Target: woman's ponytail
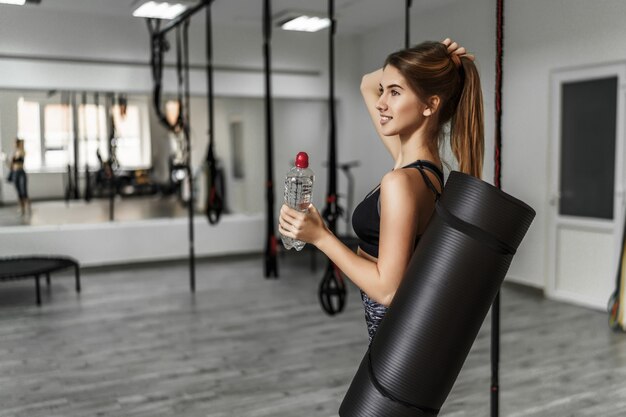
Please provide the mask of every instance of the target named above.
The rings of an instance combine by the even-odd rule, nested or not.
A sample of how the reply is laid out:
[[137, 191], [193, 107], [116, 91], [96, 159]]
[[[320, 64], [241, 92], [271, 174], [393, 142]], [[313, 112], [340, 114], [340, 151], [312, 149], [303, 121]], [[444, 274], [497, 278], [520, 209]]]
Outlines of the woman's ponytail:
[[463, 86], [456, 110], [451, 120], [451, 130], [450, 139], [451, 149], [459, 164], [459, 171], [480, 178], [482, 177], [484, 150], [483, 100], [480, 80], [477, 68], [470, 59], [463, 57], [461, 61], [464, 75]]
[[418, 97], [425, 103], [431, 96], [437, 95], [442, 99], [442, 105], [438, 112], [437, 125], [432, 127], [432, 140], [427, 144], [433, 153], [438, 153], [445, 138], [444, 127], [450, 121], [450, 148], [458, 163], [458, 170], [481, 179], [482, 174], [484, 146], [483, 103], [479, 74], [474, 62], [466, 56], [450, 54], [443, 43], [428, 41], [411, 48], [395, 52], [388, 56], [384, 66], [390, 65], [400, 71]]

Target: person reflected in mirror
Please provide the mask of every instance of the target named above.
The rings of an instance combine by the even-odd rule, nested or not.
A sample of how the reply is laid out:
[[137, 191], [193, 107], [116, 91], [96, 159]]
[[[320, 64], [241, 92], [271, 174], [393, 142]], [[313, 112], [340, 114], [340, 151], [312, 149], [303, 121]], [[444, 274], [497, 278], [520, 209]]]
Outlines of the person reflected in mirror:
[[19, 138], [15, 139], [15, 148], [11, 162], [11, 178], [16, 188], [18, 196], [20, 208], [20, 212], [23, 216], [31, 212], [31, 204], [28, 195], [27, 175], [24, 169], [24, 163], [26, 154], [24, 146], [24, 140]]
[[280, 212], [279, 231], [282, 235], [313, 244], [328, 256], [350, 280], [360, 288], [369, 338], [371, 342], [402, 280], [417, 244], [431, 217], [444, 184], [442, 159], [440, 153], [447, 139], [459, 171], [481, 178], [484, 148], [483, 107], [479, 75], [473, 56], [455, 42], [447, 39], [441, 42], [424, 42], [413, 47], [395, 52], [388, 56], [382, 68], [363, 76], [360, 90], [379, 137], [393, 158], [393, 168], [383, 176], [380, 182], [355, 209], [352, 218], [353, 227], [359, 239], [359, 247], [356, 254], [340, 241], [327, 227], [317, 209], [312, 204], [307, 212], [300, 212], [283, 205]]

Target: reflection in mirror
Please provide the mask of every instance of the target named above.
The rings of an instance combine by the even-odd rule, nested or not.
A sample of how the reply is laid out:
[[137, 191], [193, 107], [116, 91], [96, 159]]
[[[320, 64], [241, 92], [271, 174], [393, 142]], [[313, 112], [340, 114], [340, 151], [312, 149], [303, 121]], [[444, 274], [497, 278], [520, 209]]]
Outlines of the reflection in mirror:
[[[188, 198], [184, 167], [185, 143], [181, 134], [169, 132], [158, 121], [151, 107], [150, 94], [112, 94], [103, 92], [29, 91], [5, 90], [0, 93], [0, 149], [1, 153], [0, 226], [15, 225], [47, 225], [81, 223], [96, 223], [109, 221], [109, 196], [115, 197], [115, 220], [119, 222], [153, 218], [186, 217], [185, 203]], [[221, 98], [215, 100], [215, 153], [224, 174], [226, 214], [259, 214], [265, 211], [265, 155], [264, 104], [261, 98]], [[320, 100], [290, 99], [275, 99], [274, 176], [276, 180], [275, 193], [275, 208], [282, 204], [282, 179], [291, 166], [296, 152], [307, 151], [311, 157], [311, 166], [317, 174], [314, 203], [322, 208], [326, 173], [321, 163], [326, 159], [328, 130], [326, 101]], [[192, 161], [197, 212], [203, 211], [206, 184], [204, 165], [208, 143], [207, 102], [204, 96], [191, 96], [191, 125]], [[18, 197], [15, 184], [7, 182], [13, 160], [16, 137], [24, 139], [24, 162], [29, 196], [32, 200], [32, 212], [22, 216], [19, 212]], [[177, 119], [178, 104], [174, 96], [165, 97], [167, 119]]]

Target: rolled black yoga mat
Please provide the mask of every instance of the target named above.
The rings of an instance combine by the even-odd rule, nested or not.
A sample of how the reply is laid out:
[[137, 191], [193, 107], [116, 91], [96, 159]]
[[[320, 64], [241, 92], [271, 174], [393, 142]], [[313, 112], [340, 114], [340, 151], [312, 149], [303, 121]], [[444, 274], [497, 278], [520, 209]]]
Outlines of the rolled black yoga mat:
[[421, 238], [407, 269], [403, 280], [346, 394], [339, 411], [341, 417], [404, 417], [437, 416], [455, 381], [511, 263], [514, 254], [536, 214], [532, 208], [489, 184], [469, 175], [454, 171], [450, 174], [429, 224]]

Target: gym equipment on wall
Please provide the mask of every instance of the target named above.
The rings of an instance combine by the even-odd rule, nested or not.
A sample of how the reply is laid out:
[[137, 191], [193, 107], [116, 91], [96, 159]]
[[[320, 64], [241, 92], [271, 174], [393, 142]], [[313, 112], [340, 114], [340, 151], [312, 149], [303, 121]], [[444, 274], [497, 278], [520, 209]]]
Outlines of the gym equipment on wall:
[[214, 153], [214, 98], [213, 83], [212, 26], [211, 3], [206, 8], [206, 48], [207, 70], [207, 81], [208, 93], [207, 97], [208, 105], [208, 133], [209, 139], [206, 160], [207, 193], [206, 198], [206, 215], [210, 224], [217, 224], [224, 209], [224, 181], [221, 170], [217, 170], [217, 162]]
[[[504, 0], [496, 0], [497, 4], [496, 23], [497, 21], [496, 36], [496, 66], [495, 129], [494, 184], [496, 188], [501, 189], [501, 161], [502, 117], [502, 76], [504, 24]], [[491, 374], [491, 417], [497, 417], [499, 414], [499, 358], [500, 336], [500, 292], [498, 292], [494, 300], [492, 307], [491, 326], [492, 324], [491, 339]]]
[[[337, 200], [337, 184], [336, 173], [337, 169], [336, 146], [336, 123], [334, 73], [334, 39], [336, 31], [336, 24], [334, 12], [334, 0], [328, 0], [328, 16], [330, 20], [329, 37], [329, 121], [330, 119], [328, 162], [328, 184], [326, 202], [322, 215], [327, 222], [330, 231], [336, 234], [336, 223], [340, 213]], [[327, 267], [318, 289], [318, 297], [323, 310], [331, 316], [344, 310], [347, 292], [342, 272], [329, 258]]]
[[340, 417], [382, 416], [407, 417], [437, 416], [457, 377], [517, 250], [535, 216], [535, 211], [523, 202], [472, 176], [452, 170], [432, 217], [417, 246], [394, 298], [364, 357], [339, 410]]
[[278, 270], [277, 257], [278, 243], [275, 230], [274, 213], [273, 161], [273, 129], [271, 89], [271, 0], [264, 0], [263, 5], [263, 37], [264, 67], [265, 95], [266, 137], [266, 191], [267, 225], [266, 240], [264, 256], [264, 274], [265, 278], [278, 278], [279, 275]]

